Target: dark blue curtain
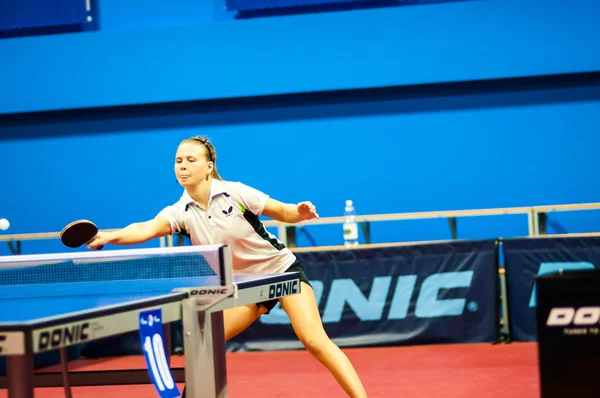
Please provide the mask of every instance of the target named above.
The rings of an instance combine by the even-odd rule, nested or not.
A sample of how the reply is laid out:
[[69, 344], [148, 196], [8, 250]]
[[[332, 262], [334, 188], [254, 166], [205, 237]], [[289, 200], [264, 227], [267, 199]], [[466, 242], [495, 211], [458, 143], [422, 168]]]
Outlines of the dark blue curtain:
[[338, 11], [373, 8], [387, 7], [433, 3], [469, 1], [479, 1], [477, 0], [225, 0], [226, 9], [230, 11], [236, 11], [238, 18], [267, 16], [278, 15], [291, 15], [301, 13], [314, 13], [332, 11]]
[[88, 13], [86, 0], [0, 0], [0, 31], [7, 31], [11, 30], [81, 24], [87, 21]]
[[355, 3], [376, 4], [382, 2], [379, 0], [226, 0], [227, 9], [240, 11], [259, 10], [269, 9], [273, 8], [294, 7], [310, 6], [331, 4], [348, 3]]

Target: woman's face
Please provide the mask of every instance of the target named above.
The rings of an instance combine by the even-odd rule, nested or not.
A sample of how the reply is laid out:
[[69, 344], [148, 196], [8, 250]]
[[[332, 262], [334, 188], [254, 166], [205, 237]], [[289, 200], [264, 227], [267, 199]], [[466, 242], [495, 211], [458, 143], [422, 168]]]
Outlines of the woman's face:
[[194, 186], [205, 180], [207, 175], [210, 175], [213, 169], [213, 162], [209, 162], [207, 158], [207, 149], [204, 144], [200, 143], [185, 141], [177, 149], [174, 168], [177, 179], [180, 184], [185, 187]]

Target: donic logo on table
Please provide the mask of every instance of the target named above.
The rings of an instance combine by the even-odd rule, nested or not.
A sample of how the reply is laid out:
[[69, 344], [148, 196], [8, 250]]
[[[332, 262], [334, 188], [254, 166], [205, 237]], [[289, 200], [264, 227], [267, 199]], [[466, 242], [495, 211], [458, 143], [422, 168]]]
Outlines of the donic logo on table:
[[[370, 292], [365, 296], [354, 280], [349, 278], [332, 280], [324, 307], [322, 319], [324, 323], [332, 323], [341, 321], [345, 305], [349, 306], [361, 321], [377, 321], [385, 318], [395, 320], [405, 319], [409, 316], [419, 318], [453, 317], [462, 315], [465, 311], [474, 312], [478, 310], [478, 303], [474, 301], [467, 301], [466, 297], [444, 298], [440, 296], [440, 292], [452, 289], [465, 289], [470, 287], [473, 280], [474, 270], [467, 271], [438, 273], [427, 276], [422, 282], [418, 290], [417, 275], [404, 275], [396, 277], [395, 289], [391, 289], [394, 277], [388, 276], [373, 277]], [[269, 316], [261, 317], [261, 322], [268, 324], [280, 324], [289, 323], [289, 319], [278, 305]], [[322, 299], [324, 288], [323, 281], [311, 281], [318, 303]], [[391, 300], [387, 314], [383, 313], [391, 293]], [[411, 302], [415, 302], [414, 313], [409, 314], [409, 309]]]
[[66, 325], [51, 329], [43, 330], [39, 335], [37, 343], [38, 351], [57, 348], [72, 344], [80, 343], [89, 340], [89, 331], [90, 325], [87, 321], [83, 323]]
[[299, 280], [290, 281], [272, 284], [269, 287], [269, 299], [277, 298], [285, 296], [292, 294], [296, 294], [299, 293]]

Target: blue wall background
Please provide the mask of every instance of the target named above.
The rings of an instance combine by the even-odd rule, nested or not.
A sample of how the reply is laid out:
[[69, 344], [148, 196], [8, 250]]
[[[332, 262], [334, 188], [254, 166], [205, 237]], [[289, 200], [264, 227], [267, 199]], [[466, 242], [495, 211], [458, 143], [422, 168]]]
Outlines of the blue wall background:
[[[99, 32], [0, 40], [0, 86], [0, 168], [4, 171], [0, 215], [12, 221], [10, 233], [57, 231], [75, 218], [94, 219], [105, 229], [152, 217], [182, 194], [173, 174], [173, 156], [178, 142], [189, 135], [207, 134], [217, 146], [220, 171], [227, 179], [243, 181], [285, 201], [313, 200], [323, 217], [342, 215], [344, 201], [351, 197], [362, 214], [591, 202], [598, 201], [596, 153], [599, 146], [600, 82], [600, 53], [596, 51], [600, 32], [596, 21], [600, 8], [594, 1], [529, 3], [497, 2], [464, 2], [235, 21], [217, 0], [205, 3], [188, 0], [178, 3], [103, 0], [99, 2]], [[451, 237], [445, 220], [376, 223], [371, 228], [374, 241], [421, 240]], [[526, 235], [526, 216], [459, 219], [459, 238]], [[267, 107], [261, 96], [394, 86], [388, 98], [352, 93], [338, 95], [335, 101], [317, 96], [286, 106], [291, 97], [277, 97]], [[552, 220], [570, 232], [598, 231], [598, 212], [552, 214]], [[200, 102], [179, 109], [168, 105], [151, 108], [114, 108], [109, 112], [84, 113], [84, 108], [233, 98], [248, 97], [233, 108], [222, 103]], [[326, 226], [309, 229], [319, 245], [341, 243], [341, 226]], [[64, 250], [54, 241], [24, 244], [24, 253]], [[500, 78], [488, 90], [477, 82]], [[535, 84], [514, 79], [526, 77], [541, 79]], [[27, 113], [63, 110], [59, 115]], [[309, 244], [301, 235], [299, 245]]]
[[[0, 65], [1, 87], [0, 113], [218, 98], [427, 83], [594, 71], [600, 69], [597, 20], [600, 6], [592, 0], [569, 4], [555, 0], [543, 2], [474, 1], [249, 20], [218, 20], [213, 17], [216, 7], [211, 0], [206, 8], [192, 5], [189, 16], [184, 16], [179, 6], [167, 13], [158, 27], [150, 27], [166, 8], [166, 3], [133, 1], [130, 8], [121, 5], [124, 15], [112, 0], [106, 4], [99, 2], [100, 10], [108, 9], [100, 26], [107, 25], [106, 30], [81, 34], [13, 39], [0, 42], [0, 57], [11, 61]], [[195, 15], [199, 22], [193, 25]]]

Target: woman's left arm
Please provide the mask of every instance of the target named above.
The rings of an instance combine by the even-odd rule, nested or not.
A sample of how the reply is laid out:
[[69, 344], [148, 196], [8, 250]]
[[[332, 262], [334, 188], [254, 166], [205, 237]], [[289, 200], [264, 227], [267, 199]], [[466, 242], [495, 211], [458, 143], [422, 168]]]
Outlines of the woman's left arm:
[[305, 201], [295, 204], [284, 203], [274, 199], [269, 198], [266, 203], [262, 214], [275, 220], [287, 223], [295, 223], [319, 217], [316, 211], [316, 207], [309, 201]]

